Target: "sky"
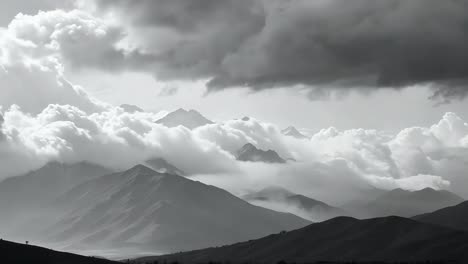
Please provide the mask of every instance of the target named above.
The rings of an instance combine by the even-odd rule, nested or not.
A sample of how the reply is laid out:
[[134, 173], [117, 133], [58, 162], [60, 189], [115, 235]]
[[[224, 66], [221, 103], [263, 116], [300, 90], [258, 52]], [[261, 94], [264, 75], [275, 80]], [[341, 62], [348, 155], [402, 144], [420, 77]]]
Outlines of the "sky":
[[[277, 34], [285, 34], [285, 43], [270, 41], [272, 45], [285, 45], [284, 51], [308, 53], [307, 45], [318, 42], [320, 37], [343, 38], [334, 40], [336, 45], [343, 45], [342, 52], [360, 52], [354, 45], [374, 45], [369, 52], [384, 53], [388, 50], [405, 57], [425, 39], [416, 35], [427, 31], [434, 38], [444, 35], [446, 42], [427, 45], [427, 53], [422, 51], [414, 57], [415, 69], [425, 65], [424, 56], [428, 55], [434, 64], [447, 63], [430, 49], [442, 53], [442, 47], [458, 47], [466, 41], [463, 35], [450, 25], [463, 26], [464, 17], [455, 9], [457, 1], [441, 4], [437, 2], [432, 6], [425, 2], [423, 10], [411, 10], [423, 3], [419, 0], [412, 4], [401, 1], [389, 1], [377, 3], [370, 1], [359, 1], [349, 6], [338, 1], [316, 1], [312, 3], [305, 1], [271, 1], [267, 4], [256, 1], [222, 1], [222, 5], [209, 1], [194, 1], [191, 5], [180, 1], [140, 1], [132, 5], [122, 1], [65, 1], [41, 0], [36, 1], [2, 1], [0, 10], [0, 25], [6, 27], [19, 12], [34, 15], [40, 10], [52, 10], [58, 8], [68, 10], [79, 9], [118, 25], [126, 36], [124, 42], [134, 42], [147, 52], [173, 52], [164, 42], [175, 45], [192, 42], [179, 51], [187, 57], [174, 58], [194, 64], [213, 59], [218, 45], [227, 58], [230, 47], [223, 49], [226, 43], [209, 38], [222, 37], [242, 31], [226, 41], [243, 41], [256, 31], [260, 32], [277, 29]], [[209, 73], [191, 73], [189, 68], [171, 69], [175, 61], [168, 61], [159, 78], [154, 70], [131, 66], [124, 70], [109, 70], [108, 65], [81, 65], [67, 72], [67, 78], [83, 86], [91, 95], [101, 100], [117, 105], [128, 103], [137, 105], [148, 111], [173, 110], [180, 108], [197, 109], [213, 120], [222, 120], [244, 116], [253, 116], [276, 123], [284, 127], [291, 125], [314, 130], [330, 126], [346, 129], [358, 127], [395, 131], [409, 126], [428, 125], [436, 121], [447, 111], [455, 112], [466, 119], [468, 110], [465, 106], [464, 89], [460, 89], [459, 96], [447, 96], [450, 100], [441, 104], [446, 98], [429, 99], [434, 92], [430, 84], [416, 81], [422, 73], [414, 72], [413, 80], [403, 80], [392, 88], [374, 89], [383, 85], [376, 84], [360, 89], [345, 89], [349, 95], [332, 94], [330, 98], [323, 96], [307, 97], [308, 89], [299, 89], [296, 85], [321, 86], [308, 79], [307, 68], [318, 59], [323, 59], [324, 75], [329, 71], [338, 70], [342, 65], [331, 65], [329, 70], [327, 59], [311, 50], [309, 59], [290, 65], [294, 67], [304, 66], [304, 76], [298, 76], [292, 81], [281, 81], [278, 73], [277, 84], [253, 84], [251, 89], [239, 87], [240, 83], [235, 83], [232, 90], [224, 87], [208, 94], [206, 85], [215, 73], [212, 69], [206, 69]], [[330, 34], [312, 26], [316, 19], [318, 23], [329, 23], [330, 31], [348, 20], [355, 24], [343, 27], [341, 32]], [[432, 13], [443, 22], [439, 27], [450, 26], [450, 32], [441, 32], [434, 23], [425, 23]], [[402, 39], [401, 47], [388, 47], [375, 41], [389, 42], [392, 34]], [[339, 81], [340, 75], [325, 84], [333, 94], [347, 85], [332, 84]], [[331, 19], [321, 15], [307, 20], [306, 13], [315, 14], [313, 9], [321, 9], [336, 17]], [[388, 36], [381, 36], [373, 31], [377, 27], [374, 23], [383, 23], [382, 29], [389, 32]], [[158, 19], [151, 19], [152, 11], [169, 9]], [[454, 49], [453, 56], [459, 57], [460, 64], [467, 51]], [[197, 58], [191, 55], [203, 48], [213, 50]], [[291, 16], [291, 22], [269, 17], [277, 15], [280, 11], [284, 17]], [[296, 25], [305, 28], [304, 33], [285, 30]], [[219, 32], [229, 26], [229, 18], [237, 28], [233, 28], [225, 33]], [[430, 82], [434, 78], [446, 81], [444, 76], [433, 75], [424, 80]], [[349, 47], [345, 47], [348, 36], [355, 32], [355, 43], [349, 40]], [[395, 60], [395, 69], [409, 62]], [[97, 58], [96, 64], [106, 64], [106, 58]], [[218, 26], [213, 26], [211, 21], [226, 20]], [[288, 59], [294, 60], [296, 54], [283, 54]], [[452, 71], [460, 66], [454, 58]], [[142, 39], [140, 32], [148, 33], [148, 39]], [[369, 58], [362, 57], [363, 63], [372, 63]], [[415, 28], [417, 23], [424, 23], [423, 29]], [[393, 5], [397, 8], [391, 12], [384, 12]], [[148, 46], [154, 40], [162, 45]], [[359, 18], [362, 12], [369, 12], [368, 16]], [[252, 19], [240, 23], [242, 16]], [[287, 69], [280, 68], [279, 73], [287, 74]], [[367, 86], [365, 81], [357, 82], [359, 86]], [[220, 17], [225, 11], [231, 16]], [[365, 74], [380, 74], [371, 70]], [[193, 23], [194, 27], [188, 27], [185, 23]], [[131, 16], [122, 16], [127, 10]], [[428, 69], [427, 74], [433, 73], [433, 69]], [[288, 47], [288, 36], [292, 46]], [[343, 59], [356, 59], [346, 57], [343, 53]], [[342, 17], [335, 19], [342, 11]], [[310, 75], [316, 74], [310, 68]], [[459, 5], [466, 7], [462, 0]], [[312, 35], [309, 41], [306, 34]], [[283, 107], [286, 100], [288, 107]], [[376, 60], [381, 59], [377, 53]], [[393, 21], [401, 17], [401, 21]], [[184, 76], [184, 72], [192, 76]]]
[[[0, 135], [0, 163], [6, 167], [0, 178], [21, 174], [53, 160], [69, 162], [88, 160], [119, 169], [160, 155], [182, 169], [208, 182], [215, 182], [233, 191], [258, 187], [268, 181], [264, 176], [286, 174], [296, 177], [289, 188], [332, 199], [317, 186], [340, 182], [332, 187], [348, 198], [370, 186], [389, 189], [396, 187], [415, 189], [427, 186], [453, 190], [467, 195], [468, 180], [464, 174], [468, 165], [468, 110], [467, 104], [468, 56], [468, 2], [461, 0], [391, 0], [385, 1], [363, 0], [289, 0], [154, 0], [68, 0], [6, 1], [0, 2], [0, 103], [3, 123]], [[284, 157], [293, 157], [300, 162], [279, 167], [236, 163], [233, 153], [249, 141], [261, 148], [273, 149]], [[180, 108], [195, 109], [217, 123], [192, 130], [162, 127], [153, 123], [162, 114]], [[292, 124], [311, 138], [305, 142], [285, 137], [279, 131]], [[219, 183], [220, 175], [245, 178], [246, 186], [236, 186], [230, 179]], [[117, 106], [130, 103], [144, 109], [144, 113], [128, 113]], [[254, 117], [249, 121], [233, 120], [245, 116]]]

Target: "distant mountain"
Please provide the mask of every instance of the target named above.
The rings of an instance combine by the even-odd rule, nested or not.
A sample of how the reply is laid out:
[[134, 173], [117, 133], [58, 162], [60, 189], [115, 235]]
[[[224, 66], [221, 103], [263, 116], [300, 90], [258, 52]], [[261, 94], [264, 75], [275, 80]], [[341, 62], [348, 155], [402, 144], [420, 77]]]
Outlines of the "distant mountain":
[[[46, 209], [51, 202], [62, 194], [79, 184], [84, 182], [110, 173], [111, 171], [101, 166], [85, 162], [73, 164], [68, 164], [52, 162], [39, 169], [20, 176], [10, 177], [0, 182], [0, 230], [8, 233], [14, 231], [14, 227], [31, 218], [39, 214], [43, 214]], [[21, 226], [20, 230], [23, 231], [25, 228]]]
[[179, 169], [173, 165], [162, 158], [156, 158], [146, 161], [145, 163], [147, 166], [160, 173], [164, 173], [173, 174], [177, 175], [182, 176], [186, 175], [185, 172]]
[[455, 229], [465, 230], [468, 231], [468, 200], [457, 205], [444, 208], [433, 212], [420, 215], [413, 217], [413, 219], [423, 222], [435, 224], [448, 227]]
[[315, 222], [318, 221], [323, 221], [338, 216], [344, 216], [349, 214], [343, 209], [331, 206], [321, 201], [299, 194], [292, 193], [290, 191], [280, 187], [269, 187], [256, 192], [254, 192], [244, 196], [243, 198], [253, 204], [275, 210], [293, 213]]
[[464, 199], [455, 194], [445, 190], [435, 190], [431, 188], [426, 188], [418, 191], [410, 191], [399, 189], [395, 189], [387, 192], [365, 206], [365, 210], [369, 212], [370, 216], [385, 216], [394, 215], [406, 217], [409, 217], [424, 213], [430, 212], [449, 206], [455, 205], [465, 200]]
[[280, 132], [284, 135], [293, 137], [299, 139], [308, 139], [308, 137], [303, 134], [296, 129], [295, 127], [291, 126], [290, 126]]
[[318, 261], [386, 261], [426, 261], [455, 260], [465, 264], [468, 259], [468, 233], [434, 225], [422, 223], [409, 219], [393, 216], [389, 217], [360, 220], [348, 217], [338, 217], [324, 222], [313, 224], [294, 231], [270, 235], [260, 239], [226, 246], [156, 257], [148, 257], [139, 260], [144, 261], [156, 260], [169, 263], [175, 261], [186, 264], [191, 263], [208, 263], [209, 261], [223, 263], [277, 263], [282, 260], [291, 263], [310, 263]]
[[304, 226], [310, 222], [291, 214], [281, 213], [252, 205], [221, 189], [175, 175], [159, 173], [141, 164], [127, 171], [108, 175], [83, 183], [58, 198], [53, 206], [65, 209], [68, 212], [55, 223], [44, 233], [49, 235], [49, 241], [70, 245], [70, 248], [110, 248], [131, 247], [138, 251], [153, 252], [167, 252], [200, 248], [231, 243], [256, 238], [283, 230], [289, 230]]
[[113, 264], [121, 263], [93, 257], [89, 257], [68, 253], [56, 251], [40, 247], [22, 244], [1, 240], [0, 241], [0, 258], [2, 263], [27, 264], [39, 263], [42, 264]]
[[138, 112], [144, 112], [144, 110], [139, 107], [135, 105], [126, 104], [123, 104], [119, 106], [124, 109], [125, 112], [133, 113]]
[[189, 129], [193, 129], [207, 124], [211, 124], [215, 123], [206, 118], [198, 112], [194, 110], [190, 110], [188, 111], [181, 108], [177, 110], [169, 113], [162, 118], [155, 122], [168, 127], [175, 127], [180, 125], [184, 126]]
[[265, 151], [257, 148], [252, 144], [250, 143], [246, 143], [237, 153], [237, 159], [241, 161], [261, 162], [270, 163], [285, 163], [286, 161], [278, 155], [275, 151], [271, 150], [269, 150]]

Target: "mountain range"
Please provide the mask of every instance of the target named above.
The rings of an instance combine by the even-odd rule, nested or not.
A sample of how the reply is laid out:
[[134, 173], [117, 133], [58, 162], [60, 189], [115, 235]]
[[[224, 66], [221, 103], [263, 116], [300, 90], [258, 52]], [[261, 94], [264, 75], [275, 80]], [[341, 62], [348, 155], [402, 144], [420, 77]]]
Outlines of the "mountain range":
[[[52, 186], [48, 189], [46, 203], [39, 206], [39, 210], [29, 210], [26, 204], [17, 203], [11, 206], [11, 214], [21, 216], [23, 212], [18, 212], [18, 207], [30, 214], [11, 236], [25, 240], [33, 240], [65, 250], [118, 249], [130, 249], [136, 252], [171, 252], [179, 250], [186, 250], [231, 243], [261, 237], [265, 235], [283, 230], [290, 230], [304, 226], [311, 222], [291, 214], [277, 212], [250, 204], [224, 190], [182, 177], [177, 175], [157, 172], [143, 165], [138, 165], [126, 171], [102, 175], [98, 177], [84, 175], [86, 170], [80, 170], [82, 174], [74, 178], [87, 178], [87, 181], [81, 180], [70, 188], [56, 188]], [[57, 164], [53, 163], [27, 175], [12, 178], [5, 183], [22, 180], [24, 186], [41, 186], [41, 179], [60, 177], [79, 165]], [[10, 188], [8, 192], [2, 193], [4, 200], [10, 202], [22, 186], [2, 183], [0, 185], [0, 190]], [[35, 196], [41, 197], [42, 193], [25, 191], [22, 195], [26, 202], [33, 200]]]
[[195, 128], [209, 124], [213, 124], [214, 122], [208, 119], [195, 110], [190, 110], [188, 111], [181, 108], [177, 110], [169, 113], [162, 118], [155, 122], [163, 125], [167, 127], [172, 127], [183, 126], [189, 129], [195, 129]]
[[321, 201], [299, 194], [294, 193], [286, 189], [279, 187], [268, 187], [259, 191], [250, 193], [244, 196], [243, 198], [253, 204], [275, 210], [293, 213], [310, 220], [314, 222], [327, 220], [334, 217], [349, 215], [346, 211], [340, 208], [329, 205]]
[[321, 261], [328, 263], [335, 261], [423, 261], [430, 260], [445, 263], [465, 263], [468, 259], [468, 232], [461, 231], [395, 216], [360, 220], [349, 217], [338, 217], [324, 222], [312, 224], [306, 227], [289, 232], [283, 232], [267, 236], [260, 239], [219, 247], [156, 257], [150, 257], [139, 259], [142, 263], [155, 260], [170, 263], [176, 261], [180, 263], [207, 263], [211, 262], [228, 263], [278, 263], [282, 261], [300, 263], [311, 263]]
[[409, 217], [428, 212], [431, 212], [445, 207], [455, 205], [465, 200], [457, 195], [446, 190], [437, 190], [430, 188], [425, 188], [421, 190], [413, 191], [404, 190], [399, 188], [384, 193], [371, 202], [362, 205], [355, 211], [359, 214], [363, 215], [367, 215], [371, 217], [396, 215], [395, 216]]
[[267, 151], [259, 149], [252, 144], [250, 143], [246, 143], [242, 148], [238, 150], [237, 155], [237, 160], [244, 161], [256, 162], [275, 163], [286, 163], [286, 160], [285, 160], [278, 155], [274, 150], [267, 150]]
[[209, 249], [161, 257], [156, 259], [180, 260], [184, 262], [211, 260], [230, 260], [233, 264], [237, 261], [253, 260], [265, 263], [282, 259], [290, 261], [343, 260], [385, 260], [464, 259], [468, 243], [466, 220], [468, 213], [468, 204], [455, 194], [441, 190], [426, 189], [411, 192], [399, 189], [383, 191], [379, 197], [361, 206], [373, 214], [416, 216], [412, 219], [391, 216], [363, 220], [347, 217], [339, 217], [316, 224], [289, 213], [283, 213], [257, 206], [261, 205], [278, 211], [282, 208], [265, 206], [269, 203], [295, 207], [310, 213], [309, 217], [295, 211], [285, 210], [315, 221], [322, 221], [337, 215], [360, 214], [356, 211], [344, 210], [306, 196], [294, 193], [280, 187], [263, 189], [245, 196], [245, 201], [224, 190], [180, 176], [181, 171], [163, 159], [159, 158], [147, 162], [160, 172], [140, 164], [122, 172], [114, 172], [101, 166], [86, 162], [71, 164], [52, 162], [39, 169], [23, 175], [8, 178], [0, 182], [0, 204], [2, 227], [2, 236], [32, 241], [64, 250], [78, 252], [114, 250], [134, 255], [149, 254], [159, 254], [217, 246]]

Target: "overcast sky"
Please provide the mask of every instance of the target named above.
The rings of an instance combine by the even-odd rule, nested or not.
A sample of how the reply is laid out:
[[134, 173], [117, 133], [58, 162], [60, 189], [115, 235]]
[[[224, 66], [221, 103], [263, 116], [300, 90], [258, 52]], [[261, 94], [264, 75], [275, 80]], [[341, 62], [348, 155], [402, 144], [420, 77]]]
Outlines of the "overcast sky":
[[[468, 118], [468, 1], [460, 0], [349, 0], [131, 0], [14, 0], [2, 0], [0, 4], [0, 150], [1, 178], [37, 168], [52, 160], [71, 162], [87, 160], [120, 170], [155, 156], [163, 157], [183, 170], [209, 181], [223, 174], [239, 176], [290, 175], [296, 179], [284, 182], [305, 192], [337, 193], [319, 187], [328, 184], [346, 196], [344, 189], [371, 185], [386, 189], [398, 187], [416, 189], [424, 187], [447, 188], [468, 195], [468, 180], [465, 173], [468, 168]], [[192, 130], [166, 127], [154, 123], [159, 111], [171, 111], [179, 108], [196, 109], [217, 123]], [[284, 157], [292, 157], [299, 161], [282, 167], [241, 164], [232, 154], [249, 141], [263, 149], [273, 149]], [[292, 124], [312, 137], [304, 142], [282, 136], [279, 130]], [[145, 109], [145, 113], [130, 113], [117, 106], [131, 103]], [[255, 117], [249, 121], [233, 120], [244, 116]], [[258, 179], [249, 179], [242, 183], [266, 182]], [[218, 184], [232, 188], [228, 181]]]
[[[39, 10], [80, 9], [111, 25], [118, 36], [113, 36], [93, 47], [102, 53], [88, 57], [86, 49], [69, 52], [66, 76], [98, 99], [117, 105], [129, 102], [150, 111], [171, 110], [181, 107], [197, 109], [212, 119], [221, 120], [249, 115], [285, 126], [290, 125], [315, 130], [330, 126], [341, 128], [373, 128], [395, 131], [409, 126], [433, 124], [447, 111], [453, 111], [464, 118], [468, 117], [465, 96], [464, 81], [467, 75], [466, 1], [380, 1], [358, 0], [349, 5], [342, 1], [256, 1], [252, 0], [232, 1], [59, 1], [49, 0], [27, 1], [6, 1], [0, 3], [0, 26], [6, 27], [17, 13], [35, 15]], [[108, 51], [116, 46], [125, 46], [127, 50]], [[121, 52], [126, 52], [128, 56], [119, 58]]]

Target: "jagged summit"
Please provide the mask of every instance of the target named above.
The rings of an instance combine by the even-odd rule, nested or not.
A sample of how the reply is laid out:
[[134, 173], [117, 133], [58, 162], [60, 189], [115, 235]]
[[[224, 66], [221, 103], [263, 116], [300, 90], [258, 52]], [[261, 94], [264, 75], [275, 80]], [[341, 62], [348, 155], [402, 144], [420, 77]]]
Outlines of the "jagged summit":
[[278, 155], [275, 151], [271, 150], [264, 151], [264, 150], [259, 149], [256, 147], [251, 143], [246, 143], [237, 153], [237, 159], [241, 161], [263, 162], [270, 163], [285, 163], [286, 161]]

